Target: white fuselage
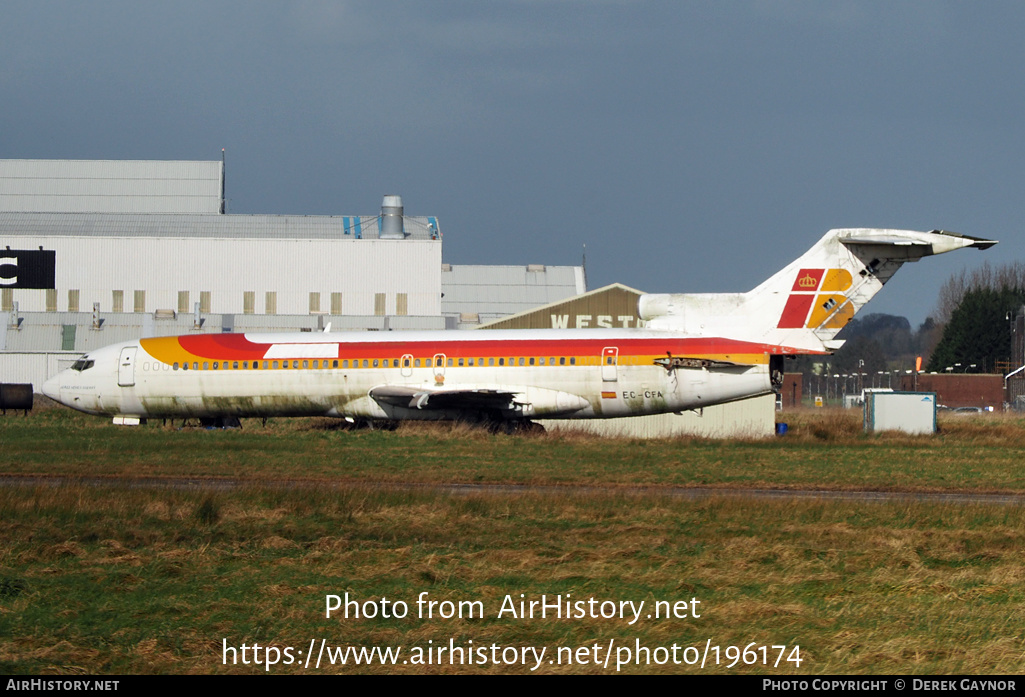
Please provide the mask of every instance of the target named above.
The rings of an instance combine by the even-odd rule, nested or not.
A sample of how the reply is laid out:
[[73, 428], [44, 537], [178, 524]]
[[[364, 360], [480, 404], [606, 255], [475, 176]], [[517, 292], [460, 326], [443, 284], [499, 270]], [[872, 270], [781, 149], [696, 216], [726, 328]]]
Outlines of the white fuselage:
[[494, 419], [564, 418], [603, 418], [682, 411], [771, 392], [767, 361], [716, 368], [696, 367], [670, 369], [653, 361], [666, 355], [722, 358], [759, 357], [750, 346], [719, 346], [669, 333], [638, 330], [514, 330], [486, 332], [416, 332], [402, 333], [207, 335], [140, 340], [113, 345], [87, 354], [76, 369], [65, 370], [44, 385], [45, 393], [69, 406], [89, 413], [143, 417], [321, 415], [370, 419], [447, 419], [479, 416]]

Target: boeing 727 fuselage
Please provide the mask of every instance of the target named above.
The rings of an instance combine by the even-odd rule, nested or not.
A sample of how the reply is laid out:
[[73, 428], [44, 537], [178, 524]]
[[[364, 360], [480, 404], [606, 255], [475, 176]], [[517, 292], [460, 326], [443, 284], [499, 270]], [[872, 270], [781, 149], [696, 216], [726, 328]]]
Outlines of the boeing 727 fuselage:
[[855, 229], [830, 231], [812, 249], [749, 293], [646, 295], [640, 298], [640, 315], [648, 324], [642, 329], [531, 330], [245, 334], [202, 334], [138, 339], [92, 351], [44, 384], [44, 394], [79, 411], [112, 416], [122, 424], [152, 417], [330, 416], [371, 421], [465, 419], [515, 425], [537, 418], [570, 419], [609, 418], [685, 411], [771, 393], [779, 385], [785, 356], [831, 352], [841, 345], [834, 336], [905, 262], [965, 247], [987, 248], [996, 242], [944, 232]]

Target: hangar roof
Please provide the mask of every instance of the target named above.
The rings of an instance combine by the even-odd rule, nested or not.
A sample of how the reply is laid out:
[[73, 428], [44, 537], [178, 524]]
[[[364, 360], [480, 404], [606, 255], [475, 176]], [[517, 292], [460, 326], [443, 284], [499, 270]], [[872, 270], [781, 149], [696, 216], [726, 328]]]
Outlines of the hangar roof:
[[[319, 216], [285, 215], [91, 213], [42, 213], [0, 212], [0, 238], [18, 236], [44, 237], [53, 236], [163, 238], [190, 237], [258, 239], [308, 239], [325, 238], [378, 239], [381, 216]], [[436, 218], [425, 216], [404, 216], [403, 222], [406, 238], [423, 240], [440, 239], [440, 229]]]
[[223, 163], [219, 161], [65, 160], [39, 160], [11, 159], [0, 161], [0, 211], [72, 212], [197, 213], [222, 213], [223, 179]]
[[644, 292], [618, 283], [609, 285], [571, 297], [560, 299], [543, 306], [531, 308], [509, 316], [486, 320], [482, 319], [481, 329], [545, 328], [622, 327], [640, 326], [637, 315], [637, 300]]
[[581, 294], [585, 291], [583, 267], [534, 265], [503, 266], [453, 265], [443, 264], [441, 278], [442, 290], [441, 311], [447, 315], [478, 315], [475, 321], [468, 323], [486, 322]]

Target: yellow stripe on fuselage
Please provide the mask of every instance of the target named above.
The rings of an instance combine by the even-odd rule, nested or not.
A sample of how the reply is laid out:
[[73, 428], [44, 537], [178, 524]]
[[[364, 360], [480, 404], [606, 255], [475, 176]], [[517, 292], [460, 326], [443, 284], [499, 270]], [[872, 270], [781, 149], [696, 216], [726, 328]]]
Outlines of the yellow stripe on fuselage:
[[[140, 344], [145, 351], [156, 360], [168, 365], [194, 363], [201, 365], [204, 361], [223, 360], [239, 360], [240, 356], [197, 355], [185, 349], [176, 336], [141, 339]], [[770, 357], [764, 353], [731, 354], [727, 353], [703, 353], [699, 355], [690, 354], [685, 357], [717, 361], [722, 361], [740, 364], [763, 365], [768, 363]], [[617, 363], [619, 366], [642, 365], [652, 365], [656, 360], [667, 358], [664, 354], [631, 355], [620, 352]], [[423, 351], [419, 351], [417, 344], [406, 344], [403, 349], [403, 353], [395, 355], [394, 360], [406, 355], [416, 359], [429, 359], [435, 356], [433, 343], [423, 345]], [[602, 357], [598, 355], [566, 356], [567, 360], [574, 357], [576, 366], [594, 366], [602, 364]], [[479, 357], [485, 359], [497, 358], [509, 359], [521, 357], [508, 354], [516, 352], [510, 345], [510, 351], [478, 351]], [[264, 361], [263, 351], [251, 354], [250, 361]], [[355, 361], [364, 360], [363, 356], [349, 356], [346, 360]], [[344, 354], [345, 343], [339, 342]], [[486, 366], [489, 367], [512, 367], [511, 363], [507, 366]]]

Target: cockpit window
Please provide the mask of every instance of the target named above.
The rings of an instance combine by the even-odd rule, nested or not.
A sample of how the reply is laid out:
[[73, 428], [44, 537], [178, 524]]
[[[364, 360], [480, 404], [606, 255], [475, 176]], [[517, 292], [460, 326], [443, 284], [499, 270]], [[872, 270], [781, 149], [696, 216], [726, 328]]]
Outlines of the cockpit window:
[[86, 357], [82, 357], [76, 361], [71, 367], [72, 369], [80, 372], [88, 369], [94, 366], [95, 361]]

